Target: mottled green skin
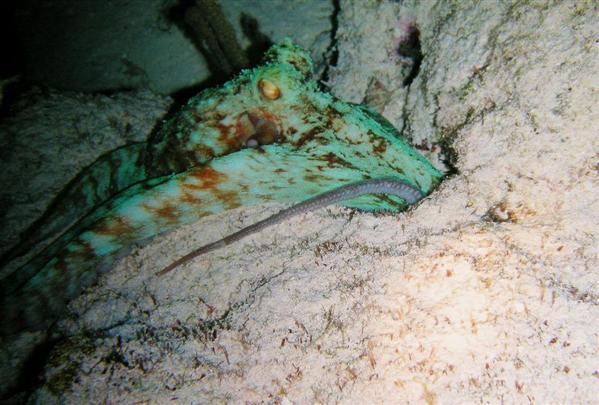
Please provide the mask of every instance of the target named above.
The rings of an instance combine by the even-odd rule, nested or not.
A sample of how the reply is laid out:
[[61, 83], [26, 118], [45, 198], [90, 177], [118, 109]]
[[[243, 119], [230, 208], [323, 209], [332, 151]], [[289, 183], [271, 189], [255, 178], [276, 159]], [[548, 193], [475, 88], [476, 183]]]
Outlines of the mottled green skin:
[[[77, 213], [97, 206], [30, 262], [2, 281], [2, 334], [49, 327], [62, 313], [68, 301], [96, 279], [96, 268], [101, 261], [137, 241], [197, 220], [204, 216], [241, 206], [272, 202], [297, 202], [344, 184], [369, 178], [394, 178], [411, 184], [427, 195], [443, 178], [425, 159], [403, 141], [393, 127], [380, 116], [364, 107], [345, 103], [319, 90], [312, 78], [312, 63], [306, 51], [286, 41], [268, 51], [264, 65], [244, 72], [220, 88], [207, 90], [190, 100], [149, 142], [118, 153], [119, 165], [103, 167], [120, 167], [118, 174], [104, 173], [113, 180], [83, 200], [73, 197], [63, 203], [72, 205]], [[406, 202], [396, 197], [365, 196], [343, 203], [347, 206], [370, 210], [398, 211], [406, 207]], [[281, 92], [277, 99], [268, 99], [260, 89], [265, 80], [275, 85]], [[83, 173], [78, 188], [90, 187], [86, 179], [97, 178], [103, 171], [99, 170], [94, 175]], [[259, 148], [245, 148], [248, 139], [258, 139]], [[102, 204], [97, 204], [117, 190], [122, 190]]]

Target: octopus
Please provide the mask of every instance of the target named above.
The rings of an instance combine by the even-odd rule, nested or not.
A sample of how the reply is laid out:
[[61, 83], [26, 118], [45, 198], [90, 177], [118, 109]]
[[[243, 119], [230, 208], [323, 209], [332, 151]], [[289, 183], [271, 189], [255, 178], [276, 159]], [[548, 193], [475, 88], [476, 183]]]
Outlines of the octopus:
[[341, 201], [344, 206], [369, 211], [399, 212], [430, 193], [442, 181], [442, 174], [406, 142], [389, 122], [367, 107], [348, 103], [320, 90], [313, 76], [312, 61], [307, 51], [286, 40], [267, 51], [262, 65], [246, 70], [220, 87], [205, 90], [192, 98], [145, 142], [122, 147], [104, 155], [69, 184], [45, 215], [3, 259], [4, 264], [23, 254], [51, 235], [58, 234], [42, 251], [0, 281], [1, 336], [9, 336], [25, 331], [49, 330], [64, 313], [68, 302], [97, 280], [99, 265], [114, 260], [120, 251], [138, 242], [216, 213], [242, 206], [279, 202], [298, 204], [223, 239], [192, 252], [158, 273], [163, 275], [196, 256], [220, 248], [291, 216]]

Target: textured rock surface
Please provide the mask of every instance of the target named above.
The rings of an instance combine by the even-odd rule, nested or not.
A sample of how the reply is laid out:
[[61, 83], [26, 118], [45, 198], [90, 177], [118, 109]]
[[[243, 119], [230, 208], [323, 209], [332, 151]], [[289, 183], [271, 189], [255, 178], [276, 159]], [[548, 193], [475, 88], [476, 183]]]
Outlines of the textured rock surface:
[[[403, 402], [451, 403], [478, 402], [592, 403], [598, 398], [599, 298], [599, 156], [598, 9], [569, 2], [554, 5], [485, 3], [480, 8], [460, 9], [443, 1], [394, 4], [341, 2], [339, 65], [330, 82], [335, 93], [358, 102], [367, 94], [370, 80], [359, 72], [376, 72], [377, 77], [390, 77], [381, 109], [412, 139], [434, 152], [433, 140], [447, 144], [457, 173], [412, 211], [398, 216], [373, 216], [332, 208], [309, 214], [197, 260], [162, 279], [153, 274], [175, 257], [276, 211], [278, 207], [255, 207], [212, 216], [136, 250], [70, 306], [76, 317], [62, 326], [75, 336], [57, 346], [45, 371], [47, 384], [36, 393], [39, 402], [194, 402]], [[386, 51], [392, 59], [397, 26], [389, 14], [417, 22], [424, 57], [419, 74], [409, 87], [402, 88], [404, 74], [380, 63]], [[388, 28], [373, 28], [372, 21]]]
[[79, 171], [93, 162], [103, 153], [129, 143], [144, 141], [158, 120], [164, 115], [171, 102], [170, 98], [158, 96], [148, 91], [122, 93], [111, 96], [98, 96], [34, 90], [23, 95], [13, 108], [13, 114], [0, 122], [0, 136], [2, 158], [0, 162], [0, 212], [0, 248], [2, 252], [18, 240], [18, 235], [43, 213], [52, 200]]

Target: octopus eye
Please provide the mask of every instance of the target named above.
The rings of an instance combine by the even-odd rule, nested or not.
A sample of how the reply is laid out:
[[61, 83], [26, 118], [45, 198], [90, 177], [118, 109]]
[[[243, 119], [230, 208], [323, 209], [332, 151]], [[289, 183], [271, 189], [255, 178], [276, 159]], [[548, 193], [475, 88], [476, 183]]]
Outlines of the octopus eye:
[[263, 97], [269, 100], [275, 100], [279, 98], [281, 94], [280, 89], [272, 82], [265, 79], [260, 79], [258, 83], [258, 87]]

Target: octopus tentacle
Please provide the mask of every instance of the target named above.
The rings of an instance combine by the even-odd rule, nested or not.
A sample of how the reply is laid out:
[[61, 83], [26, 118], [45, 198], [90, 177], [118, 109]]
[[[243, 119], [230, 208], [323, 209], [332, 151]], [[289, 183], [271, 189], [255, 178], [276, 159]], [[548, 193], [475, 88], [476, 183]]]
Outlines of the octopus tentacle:
[[[152, 180], [131, 187], [102, 207], [102, 212], [84, 218], [85, 231], [69, 232], [60, 243], [63, 247], [51, 252], [53, 257], [39, 268], [40, 262], [35, 260], [1, 282], [2, 302], [3, 333], [14, 333], [24, 329], [37, 329], [46, 327], [63, 312], [67, 302], [78, 294], [83, 287], [95, 281], [97, 267], [104, 258], [111, 257], [123, 247], [161, 232], [194, 222], [204, 216], [241, 206], [275, 201], [288, 202], [300, 201], [304, 195], [317, 195], [339, 186], [369, 178], [371, 166], [368, 160], [363, 160], [361, 170], [356, 161], [350, 168], [340, 163], [331, 165], [328, 155], [321, 156], [320, 160], [309, 152], [295, 150], [286, 145], [271, 145], [266, 152], [248, 149], [212, 161], [207, 165], [191, 169], [183, 173]], [[407, 204], [403, 199], [385, 198], [369, 195], [347, 201], [344, 205], [362, 208], [377, 208], [395, 211], [406, 208]], [[267, 167], [278, 175], [279, 183], [256, 182], [256, 172]], [[322, 172], [306, 170], [303, 166], [306, 161], [326, 163], [328, 169]], [[436, 185], [435, 180], [419, 175], [418, 180], [426, 193]], [[375, 170], [374, 175], [380, 175], [380, 171]], [[403, 182], [411, 181], [404, 177]]]
[[[195, 221], [205, 216], [241, 206], [277, 202], [294, 203], [345, 185], [372, 179], [391, 178], [402, 187], [412, 187], [424, 195], [430, 193], [442, 179], [442, 174], [406, 143], [386, 120], [366, 108], [345, 103], [319, 90], [311, 78], [312, 64], [307, 52], [287, 41], [268, 51], [264, 66], [245, 71], [219, 89], [209, 89], [191, 99], [181, 111], [163, 124], [162, 129], [145, 144], [113, 154], [86, 173], [77, 185], [66, 191], [67, 201], [77, 201], [72, 213], [95, 207], [30, 261], [0, 281], [0, 335], [9, 335], [20, 331], [47, 328], [62, 315], [68, 301], [97, 279], [96, 269], [101, 262], [113, 258], [119, 250], [138, 241]], [[388, 195], [341, 194], [352, 199], [342, 202], [346, 206], [369, 210], [399, 211], [409, 206], [410, 194], [398, 194], [387, 188]], [[69, 221], [58, 213], [47, 224], [63, 224]], [[332, 194], [328, 194], [300, 207], [313, 207], [316, 201], [327, 202]], [[113, 166], [123, 152], [124, 169]], [[92, 189], [85, 188], [94, 182], [108, 185]], [[118, 191], [115, 196], [100, 203], [111, 191]], [[109, 180], [99, 179], [104, 172]], [[350, 187], [346, 190], [364, 190]]]
[[253, 234], [261, 231], [268, 227], [275, 225], [295, 216], [308, 212], [339, 202], [370, 194], [387, 194], [396, 196], [401, 198], [411, 205], [415, 203], [423, 197], [420, 191], [404, 182], [391, 179], [373, 179], [344, 185], [337, 188], [320, 194], [292, 206], [223, 238], [194, 250], [169, 265], [156, 274], [161, 276], [173, 270], [177, 267], [199, 256], [214, 250], [222, 248]]
[[278, 116], [289, 114], [288, 101], [279, 104], [278, 111], [269, 111], [273, 101], [260, 95], [260, 83], [269, 82], [262, 77], [270, 71], [277, 75], [283, 69], [293, 83], [302, 83], [311, 75], [312, 65], [308, 52], [288, 42], [283, 46], [274, 48], [267, 53], [265, 60], [267, 66], [242, 72], [238, 77], [217, 89], [208, 89], [191, 98], [178, 113], [166, 120], [147, 142], [128, 145], [105, 154], [79, 174], [54, 201], [43, 216], [26, 231], [19, 243], [0, 258], [0, 266], [4, 266], [15, 258], [28, 252], [34, 246], [54, 237], [75, 223], [85, 214], [119, 192], [136, 183], [145, 180], [183, 171], [195, 166], [204, 164], [214, 158], [238, 151], [250, 144], [265, 145], [280, 140], [284, 130]]
[[34, 246], [54, 237], [75, 224], [89, 211], [125, 188], [146, 178], [145, 163], [146, 143], [137, 143], [116, 149], [102, 156], [92, 164], [86, 168], [66, 186], [64, 190], [56, 197], [43, 216], [27, 230], [18, 244], [2, 256], [0, 260], [1, 267], [15, 258], [21, 256], [31, 250]]

